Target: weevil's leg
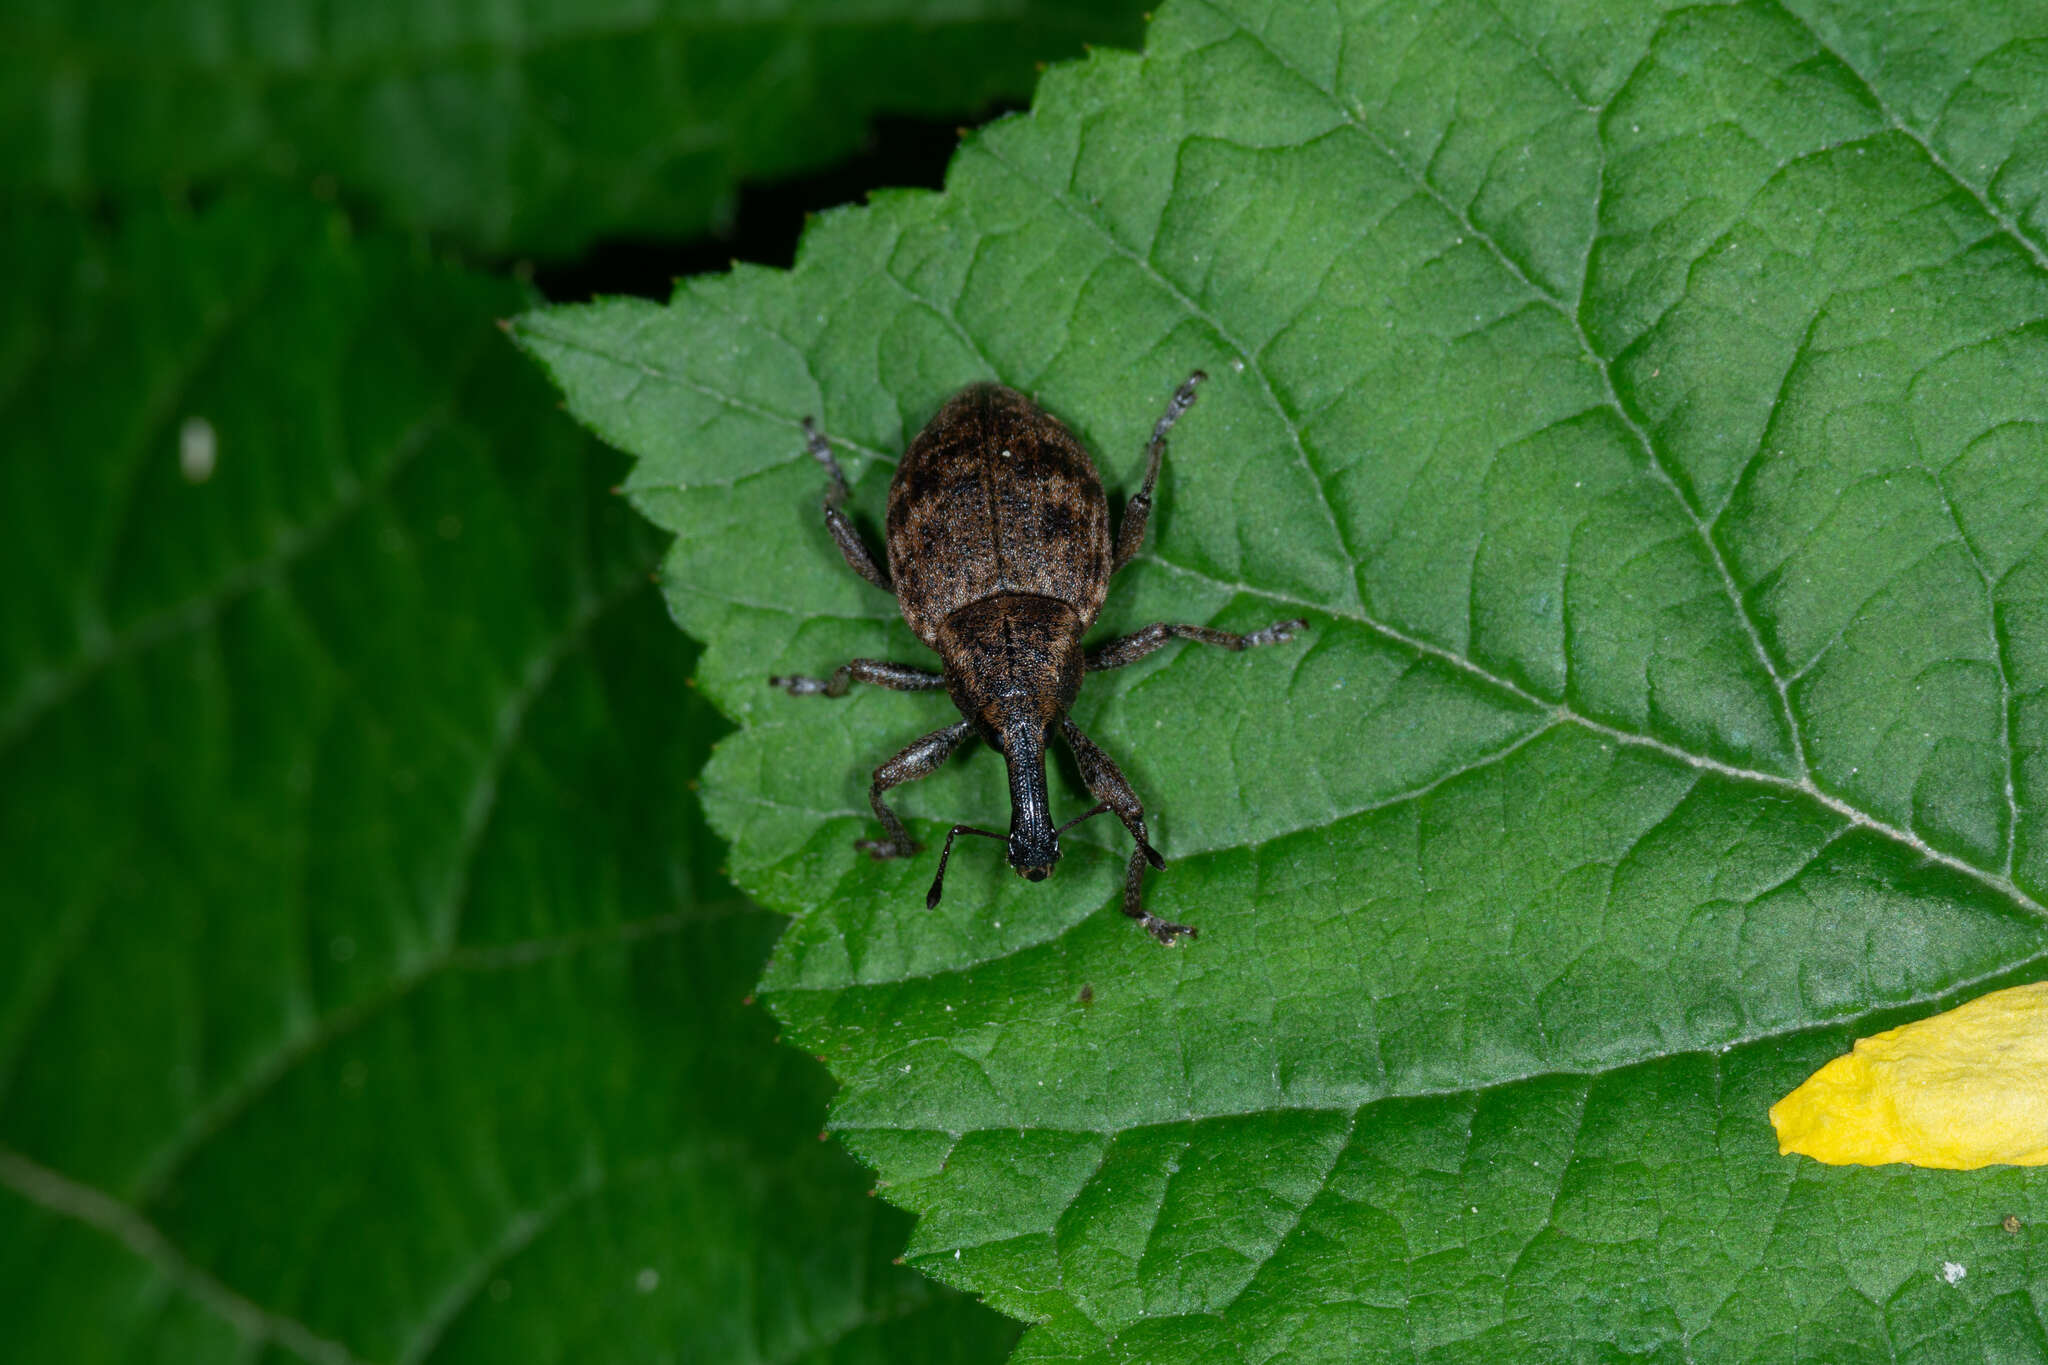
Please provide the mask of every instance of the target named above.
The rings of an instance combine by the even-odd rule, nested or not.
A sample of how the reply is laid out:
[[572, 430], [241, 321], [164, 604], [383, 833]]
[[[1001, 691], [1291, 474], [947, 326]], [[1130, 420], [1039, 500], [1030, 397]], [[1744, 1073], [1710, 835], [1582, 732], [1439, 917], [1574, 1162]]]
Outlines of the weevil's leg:
[[[1156, 868], [1164, 867], [1164, 860], [1149, 843], [1142, 804], [1116, 764], [1067, 718], [1061, 722], [1064, 735], [1077, 761], [1084, 784], [1104, 809], [1117, 815], [1136, 842], [1138, 852]], [[1089, 818], [1098, 812], [1091, 811], [1081, 818]]]
[[829, 479], [823, 510], [828, 529], [849, 566], [869, 582], [886, 591], [893, 591], [888, 575], [872, 556], [853, 525], [841, 509], [850, 497], [848, 486], [827, 438], [807, 416], [802, 422], [808, 453], [825, 467]]
[[1152, 504], [1154, 487], [1160, 470], [1167, 433], [1192, 404], [1199, 384], [1208, 376], [1197, 369], [1177, 388], [1157, 422], [1147, 449], [1146, 473], [1141, 490], [1128, 501], [1118, 530], [1112, 572], [1119, 570], [1137, 553], [1142, 544]]
[[861, 839], [855, 845], [878, 860], [915, 855], [922, 847], [910, 835], [900, 820], [882, 799], [882, 794], [892, 787], [927, 776], [941, 766], [971, 733], [970, 723], [964, 721], [922, 736], [875, 770], [870, 793], [871, 804], [884, 829], [886, 837], [880, 840]]
[[771, 686], [782, 688], [794, 696], [815, 695], [837, 698], [845, 695], [853, 682], [864, 682], [902, 691], [936, 690], [945, 686], [944, 675], [908, 665], [873, 659], [855, 659], [835, 669], [829, 680], [795, 675], [771, 675], [768, 680]]
[[1087, 671], [1105, 671], [1122, 667], [1142, 659], [1174, 639], [1186, 639], [1235, 651], [1285, 642], [1293, 638], [1295, 632], [1306, 629], [1307, 622], [1297, 618], [1281, 621], [1248, 633], [1238, 634], [1195, 625], [1157, 622], [1131, 634], [1110, 641], [1087, 654], [1085, 664]]
[[1116, 764], [1070, 721], [1062, 720], [1062, 728], [1089, 792], [1107, 809], [1116, 814], [1134, 838], [1136, 846], [1127, 865], [1122, 910], [1162, 943], [1170, 946], [1178, 935], [1197, 936], [1196, 928], [1162, 920], [1143, 909], [1141, 885], [1146, 862], [1159, 869], [1165, 861], [1149, 843], [1141, 802]]

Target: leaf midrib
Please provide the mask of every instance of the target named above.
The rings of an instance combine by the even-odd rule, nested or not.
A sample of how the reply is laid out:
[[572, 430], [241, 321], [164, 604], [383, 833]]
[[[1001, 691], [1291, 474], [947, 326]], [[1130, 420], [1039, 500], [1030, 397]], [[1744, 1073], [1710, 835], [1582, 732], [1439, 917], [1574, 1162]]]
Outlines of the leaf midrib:
[[[1665, 740], [1603, 722], [1531, 692], [1453, 650], [1409, 634], [1365, 612], [1217, 576], [1164, 558], [1154, 549], [1142, 557], [1170, 571], [1198, 579], [1213, 587], [1352, 622], [1420, 657], [1441, 662], [1539, 712], [1621, 744], [1646, 749], [1693, 768], [1810, 799], [1852, 825], [1869, 830], [2004, 897], [2036, 917], [2048, 921], [2048, 909], [2003, 872], [1988, 869], [1933, 847], [1914, 833], [1877, 817], [1820, 787], [1810, 775], [1800, 779], [1742, 767], [1684, 749]], [[800, 432], [802, 423], [701, 383], [545, 330], [544, 320], [530, 319], [527, 324], [548, 343], [638, 370], [646, 377], [672, 382], [738, 411]], [[835, 435], [834, 445], [893, 465], [893, 456], [871, 446]], [[742, 712], [721, 704], [729, 717], [744, 725], [749, 721]], [[628, 485], [635, 492], [655, 491], [660, 485]], [[791, 466], [809, 457], [799, 455], [781, 463]]]
[[1820, 787], [1810, 776], [1797, 780], [1770, 772], [1733, 765], [1655, 737], [1615, 726], [1575, 711], [1566, 703], [1549, 701], [1488, 670], [1459, 653], [1406, 633], [1363, 612], [1348, 612], [1272, 590], [1215, 578], [1202, 572], [1160, 560], [1174, 571], [1202, 579], [1214, 586], [1346, 619], [1416, 654], [1446, 664], [1564, 723], [1574, 724], [1614, 742], [1652, 751], [1690, 767], [1734, 780], [1751, 782], [1812, 800], [1851, 825], [1864, 828], [1908, 848], [1927, 861], [1941, 865], [2003, 895], [2034, 915], [2048, 921], [2048, 909], [2009, 877], [1934, 848], [1913, 832], [1878, 818]]

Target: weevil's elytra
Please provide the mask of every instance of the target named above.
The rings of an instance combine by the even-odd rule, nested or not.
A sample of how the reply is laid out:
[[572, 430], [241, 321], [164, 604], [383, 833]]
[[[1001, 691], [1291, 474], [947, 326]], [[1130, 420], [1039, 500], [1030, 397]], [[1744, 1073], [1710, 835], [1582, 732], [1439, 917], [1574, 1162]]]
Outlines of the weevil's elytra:
[[[1123, 909], [1164, 944], [1198, 931], [1154, 917], [1142, 908], [1142, 870], [1165, 865], [1147, 837], [1143, 806], [1114, 762], [1067, 718], [1086, 673], [1123, 667], [1178, 638], [1239, 650], [1286, 641], [1306, 624], [1295, 618], [1242, 634], [1161, 621], [1085, 652], [1082, 638], [1099, 616], [1111, 579], [1141, 548], [1168, 432], [1191, 405], [1203, 374], [1196, 370], [1175, 392], [1152, 432], [1142, 490], [1131, 498], [1113, 540], [1104, 493], [1091, 459], [1066, 427], [1024, 395], [995, 383], [972, 384], [954, 396], [915, 439], [894, 475], [887, 510], [887, 573], [878, 565], [841, 509], [849, 493], [827, 439], [806, 420], [807, 449], [826, 469], [825, 523], [851, 569], [895, 595], [907, 625], [944, 661], [943, 673], [879, 660], [855, 659], [825, 678], [770, 677], [793, 695], [843, 696], [854, 680], [910, 691], [946, 689], [964, 719], [916, 741], [875, 770], [870, 799], [885, 836], [857, 844], [877, 859], [911, 856], [922, 850], [882, 797], [889, 788], [932, 773], [972, 735], [1002, 753], [1008, 769], [1013, 818], [1007, 835], [960, 824], [949, 831], [926, 903], [936, 907], [955, 838], [964, 833], [1006, 841], [1010, 866], [1031, 881], [1043, 880], [1060, 858], [1059, 835], [1084, 820], [1113, 811], [1136, 841], [1125, 878]], [[1067, 743], [1096, 806], [1061, 825], [1051, 822], [1045, 751], [1056, 733]]]

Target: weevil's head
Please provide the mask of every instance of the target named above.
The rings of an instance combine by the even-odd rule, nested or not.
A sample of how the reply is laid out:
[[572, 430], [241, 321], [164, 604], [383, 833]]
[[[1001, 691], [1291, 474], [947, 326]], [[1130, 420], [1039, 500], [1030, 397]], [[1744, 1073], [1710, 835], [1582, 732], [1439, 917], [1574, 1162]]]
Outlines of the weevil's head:
[[1013, 821], [1013, 826], [1007, 841], [1007, 856], [1009, 864], [1021, 876], [1033, 882], [1044, 881], [1061, 856], [1058, 833], [1042, 820], [1028, 825]]

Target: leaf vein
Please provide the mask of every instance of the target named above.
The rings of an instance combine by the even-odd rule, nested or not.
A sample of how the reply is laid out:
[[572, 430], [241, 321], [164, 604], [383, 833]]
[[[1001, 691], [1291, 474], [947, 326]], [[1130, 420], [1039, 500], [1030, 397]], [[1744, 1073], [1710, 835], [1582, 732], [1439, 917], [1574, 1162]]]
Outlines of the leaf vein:
[[1802, 777], [1811, 780], [1802, 734], [1788, 697], [1786, 683], [1773, 662], [1712, 530], [1671, 474], [1650, 435], [1621, 399], [1613, 381], [1612, 362], [1594, 347], [1576, 308], [1530, 277], [1468, 213], [1400, 157], [1361, 118], [1316, 81], [1293, 66], [1258, 35], [1240, 24], [1275, 60], [1311, 88], [1323, 94], [1342, 119], [1376, 149], [1387, 162], [1411, 178], [1453, 221], [1479, 241], [1510, 276], [1542, 298], [1567, 325], [1577, 344], [1599, 374], [1606, 402], [1641, 447], [1651, 477], [1664, 487], [1693, 526], [1694, 532], [1723, 586], [1734, 615], [1748, 639], [1753, 654], [1777, 696], [1780, 715], [1792, 745], [1795, 765]]
[[503, 765], [510, 759], [525, 715], [597, 619], [641, 587], [637, 573], [606, 594], [587, 600], [558, 636], [534, 656], [521, 683], [498, 712], [492, 745], [465, 804], [464, 821], [452, 856], [449, 880], [433, 917], [442, 923], [445, 935], [438, 949], [395, 975], [376, 995], [339, 1009], [282, 1040], [209, 1103], [197, 1109], [149, 1161], [137, 1185], [137, 1202], [147, 1204], [162, 1191], [194, 1154], [279, 1083], [297, 1064], [381, 1014], [456, 960], [458, 946], [454, 940], [470, 869], [495, 801]]
[[2048, 250], [2025, 234], [2009, 212], [1990, 198], [1987, 192], [1957, 172], [1935, 148], [1929, 138], [1896, 113], [1878, 91], [1873, 81], [1828, 43], [1805, 17], [1779, 0], [1774, 0], [1776, 7], [1800, 29], [1818, 49], [1832, 59], [1856, 80], [1864, 93], [1889, 126], [1912, 141], [1939, 172], [1972, 198], [1987, 216], [2030, 258], [2037, 269], [2048, 272]]
[[105, 1192], [75, 1180], [9, 1149], [0, 1148], [0, 1183], [35, 1207], [84, 1225], [118, 1243], [199, 1304], [231, 1324], [243, 1336], [259, 1343], [275, 1343], [321, 1365], [358, 1365], [357, 1359], [343, 1344], [321, 1336], [303, 1322], [254, 1303], [197, 1264], [137, 1210]]
[[[1076, 221], [1095, 232], [1110, 250], [1138, 269], [1190, 317], [1200, 321], [1242, 358], [1257, 382], [1267, 405], [1280, 420], [1299, 466], [1307, 476], [1336, 545], [1346, 558], [1355, 563], [1357, 555], [1349, 544], [1323, 478], [1310, 459], [1297, 417], [1282, 402], [1259, 353], [1231, 332], [1219, 317], [1202, 307], [1143, 255], [1121, 241], [1099, 217], [1084, 210], [1066, 189], [1044, 185], [998, 154], [984, 137], [969, 145], [1015, 178], [1048, 197]], [[1354, 575], [1348, 578], [1351, 600], [1360, 600]]]

